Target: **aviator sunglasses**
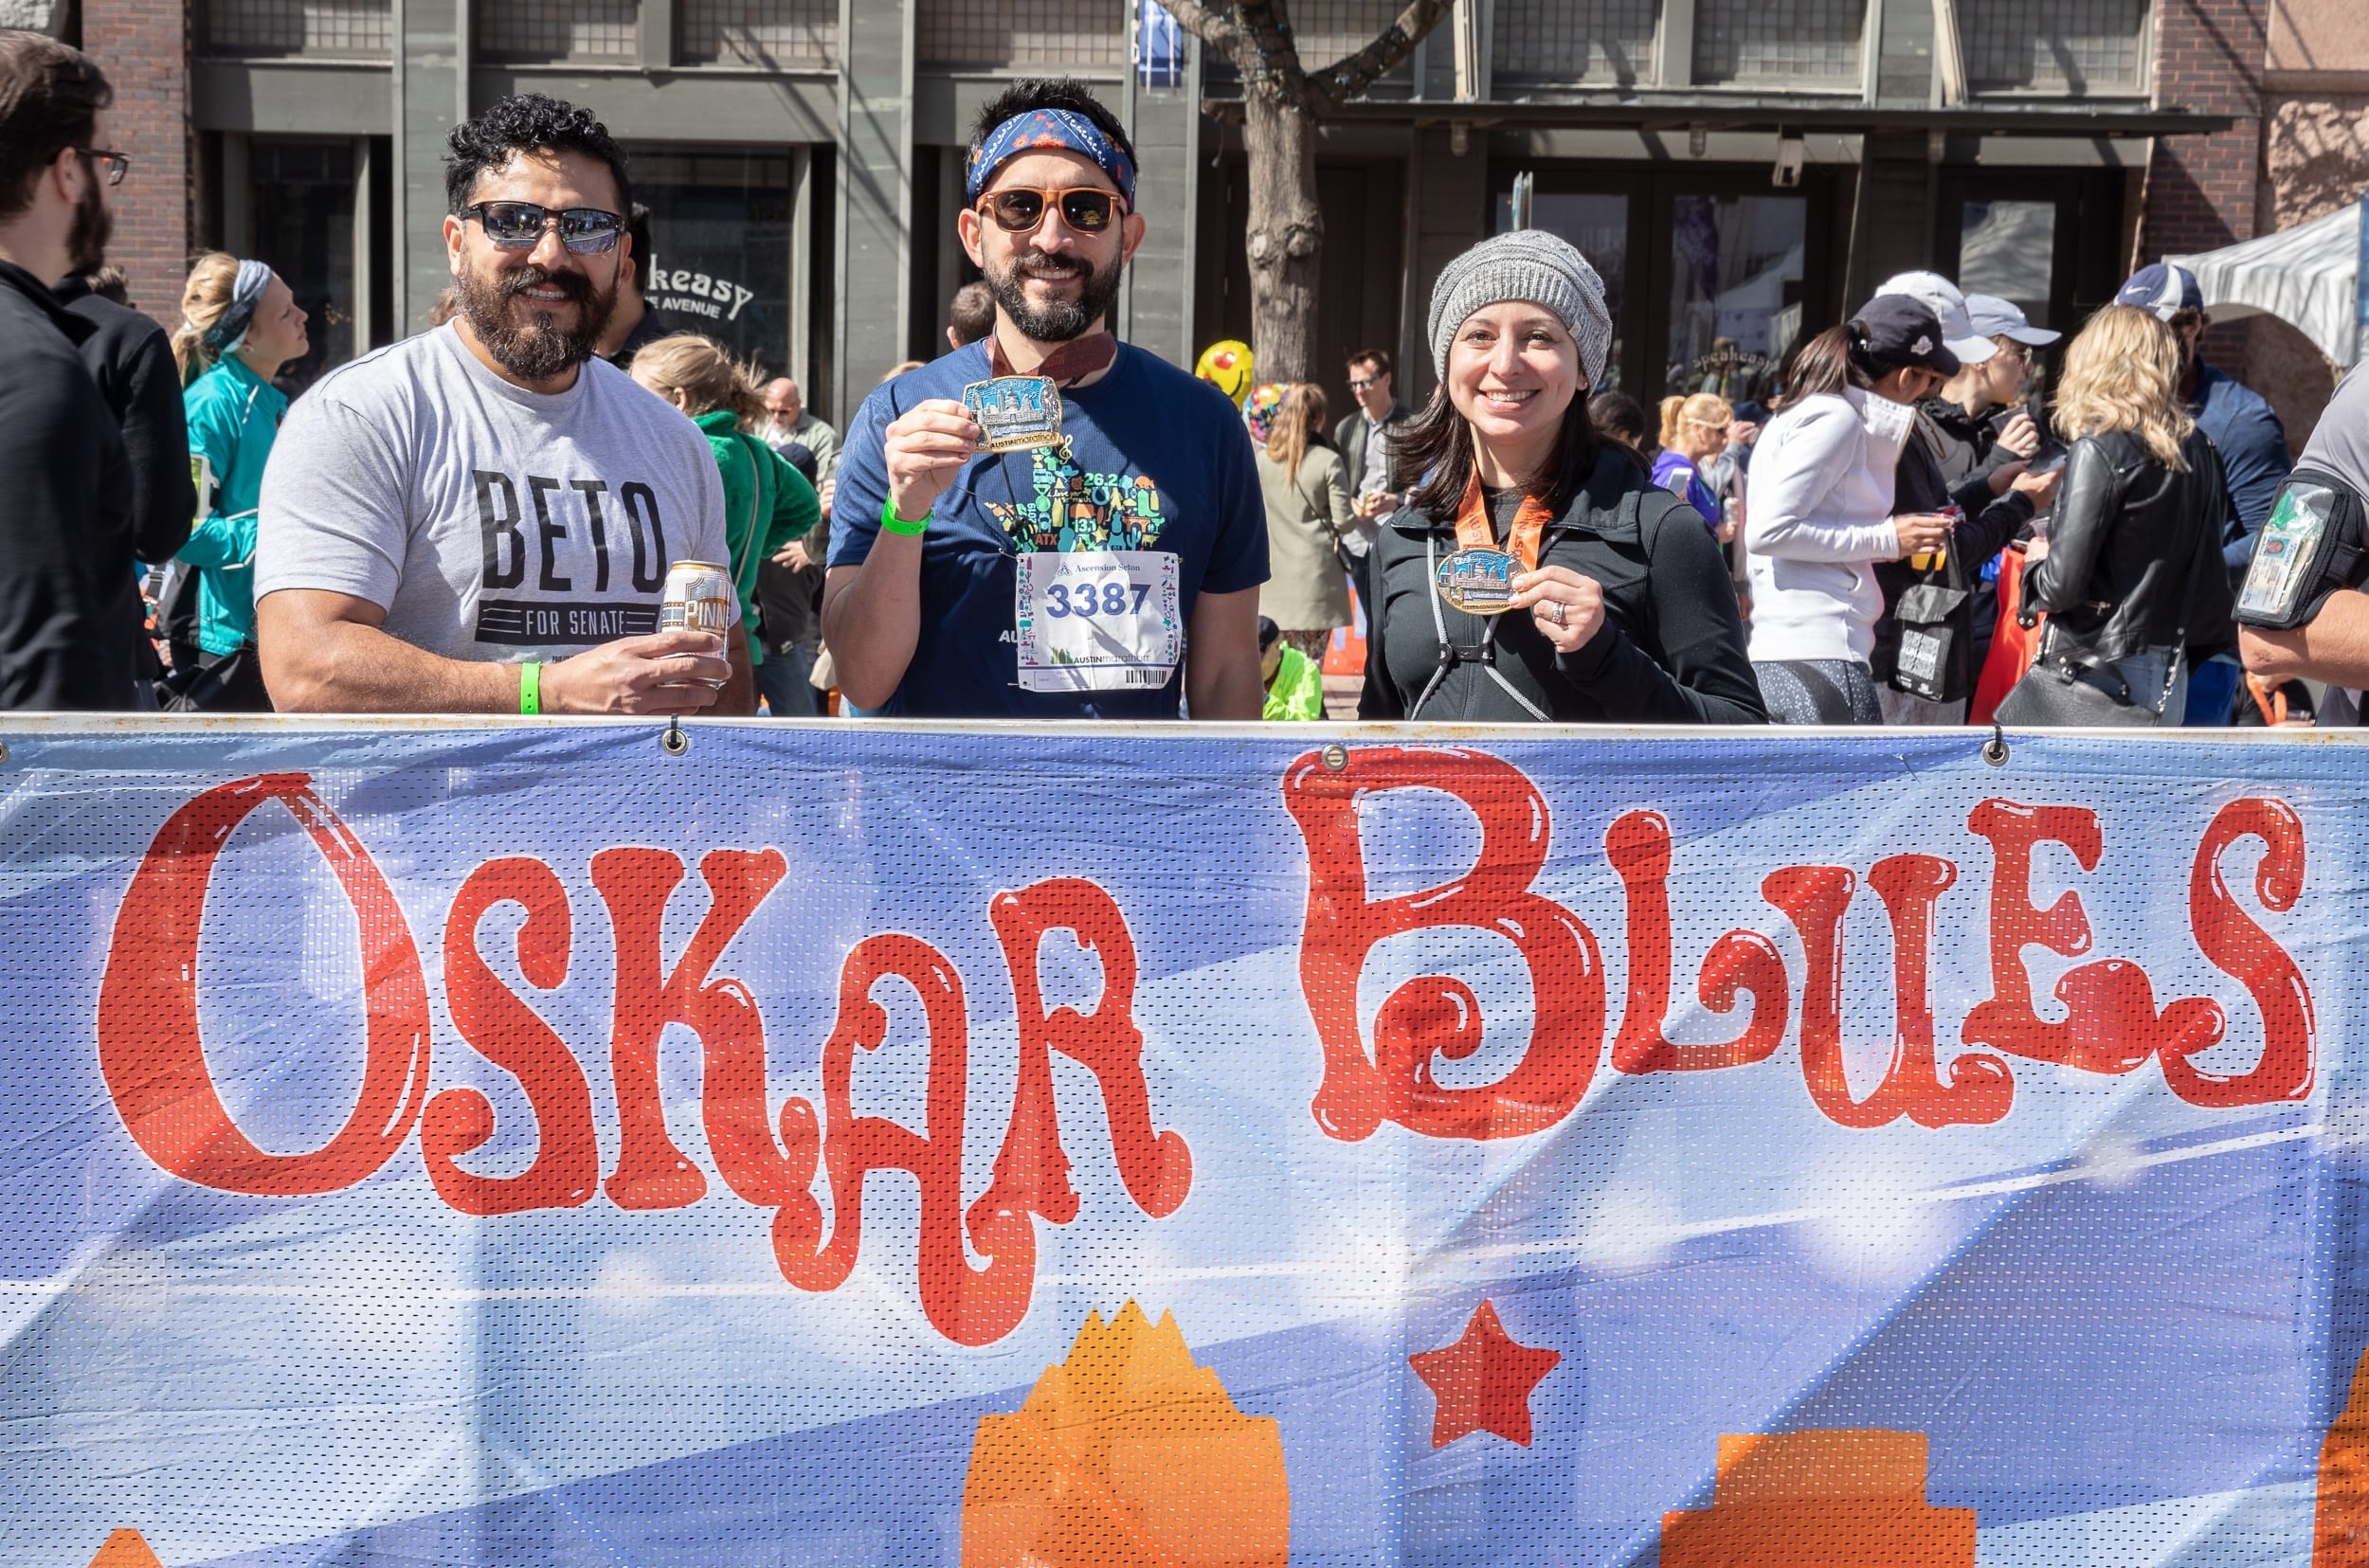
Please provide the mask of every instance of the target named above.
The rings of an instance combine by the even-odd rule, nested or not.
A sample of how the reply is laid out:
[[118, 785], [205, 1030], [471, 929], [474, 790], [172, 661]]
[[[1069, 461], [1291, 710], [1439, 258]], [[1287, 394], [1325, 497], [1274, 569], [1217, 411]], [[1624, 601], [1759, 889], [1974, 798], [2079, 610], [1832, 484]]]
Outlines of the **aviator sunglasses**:
[[1040, 225], [1048, 201], [1057, 202], [1062, 220], [1074, 230], [1082, 234], [1099, 234], [1109, 230], [1121, 199], [1112, 191], [1092, 186], [1052, 190], [1018, 188], [991, 191], [981, 197], [978, 206], [1005, 232], [1019, 233], [1030, 232]]
[[524, 202], [497, 201], [478, 203], [460, 209], [458, 217], [478, 219], [491, 243], [505, 249], [531, 248], [539, 243], [547, 228], [555, 226], [565, 248], [574, 254], [600, 254], [612, 250], [623, 228], [623, 219], [618, 213], [588, 207], [557, 210]]

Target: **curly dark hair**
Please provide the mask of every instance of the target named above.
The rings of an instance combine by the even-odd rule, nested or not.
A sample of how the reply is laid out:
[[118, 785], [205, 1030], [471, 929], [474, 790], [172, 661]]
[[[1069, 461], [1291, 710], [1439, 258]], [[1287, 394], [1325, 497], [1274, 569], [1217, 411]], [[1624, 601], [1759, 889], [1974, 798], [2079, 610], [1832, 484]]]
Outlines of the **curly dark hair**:
[[1094, 95], [1087, 83], [1075, 78], [1025, 79], [1015, 81], [983, 106], [974, 123], [968, 148], [974, 150], [999, 126], [1008, 119], [1040, 109], [1063, 109], [1082, 115], [1111, 137], [1135, 168], [1141, 169], [1140, 161], [1121, 121]]
[[525, 152], [572, 152], [606, 165], [617, 187], [617, 211], [629, 212], [632, 207], [626, 157], [605, 126], [590, 111], [535, 92], [506, 97], [455, 128], [448, 137], [444, 168], [449, 212], [457, 213], [471, 204], [478, 179], [484, 171], [503, 167], [515, 153]]

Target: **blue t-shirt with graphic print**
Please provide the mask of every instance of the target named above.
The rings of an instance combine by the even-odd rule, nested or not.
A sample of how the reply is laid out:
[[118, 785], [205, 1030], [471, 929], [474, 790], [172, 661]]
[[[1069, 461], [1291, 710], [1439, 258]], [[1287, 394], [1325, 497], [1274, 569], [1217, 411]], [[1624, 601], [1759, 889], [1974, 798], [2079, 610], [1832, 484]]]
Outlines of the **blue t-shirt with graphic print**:
[[[972, 459], [935, 505], [922, 547], [919, 639], [903, 680], [882, 713], [913, 717], [1175, 718], [1182, 708], [1182, 668], [1163, 688], [1038, 694], [1019, 688], [1015, 557], [1038, 550], [1160, 550], [1179, 556], [1180, 610], [1188, 628], [1198, 595], [1257, 588], [1269, 575], [1266, 515], [1248, 434], [1235, 406], [1217, 388], [1139, 349], [1122, 344], [1109, 372], [1091, 386], [1064, 389], [1060, 444]], [[868, 397], [850, 429], [838, 468], [829, 566], [860, 566], [874, 545], [887, 491], [883, 446], [886, 426], [924, 400], [961, 398], [965, 387], [993, 374], [984, 340], [885, 383]]]

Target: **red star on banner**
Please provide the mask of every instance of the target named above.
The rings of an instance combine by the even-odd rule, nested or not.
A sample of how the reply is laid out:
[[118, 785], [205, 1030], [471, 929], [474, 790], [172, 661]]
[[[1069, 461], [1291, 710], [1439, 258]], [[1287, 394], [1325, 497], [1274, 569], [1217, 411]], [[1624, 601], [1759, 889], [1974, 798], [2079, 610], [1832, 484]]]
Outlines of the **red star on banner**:
[[1505, 1333], [1492, 1303], [1485, 1300], [1475, 1310], [1459, 1341], [1439, 1349], [1410, 1355], [1410, 1366], [1436, 1395], [1433, 1446], [1438, 1449], [1483, 1429], [1527, 1448], [1532, 1439], [1528, 1399], [1535, 1387], [1562, 1359], [1556, 1350], [1521, 1345]]

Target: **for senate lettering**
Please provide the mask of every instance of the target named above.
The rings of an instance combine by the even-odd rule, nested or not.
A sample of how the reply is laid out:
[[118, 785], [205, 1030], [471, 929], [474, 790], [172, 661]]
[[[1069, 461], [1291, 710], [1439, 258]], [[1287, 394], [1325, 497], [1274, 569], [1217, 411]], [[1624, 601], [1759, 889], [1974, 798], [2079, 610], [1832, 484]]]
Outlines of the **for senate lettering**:
[[627, 481], [614, 490], [602, 478], [570, 478], [476, 470], [471, 474], [483, 550], [477, 640], [506, 643], [592, 642], [656, 630], [656, 616], [593, 601], [526, 600], [512, 595], [609, 594], [621, 574], [640, 595], [660, 590], [671, 559], [655, 491], [642, 481]]
[[[681, 954], [666, 964], [660, 928], [690, 871], [674, 851], [632, 845], [600, 850], [588, 866], [615, 950], [609, 1050], [614, 1160], [603, 1177], [602, 1133], [584, 1061], [483, 960], [479, 928], [497, 907], [517, 905], [517, 972], [533, 991], [570, 984], [575, 912], [556, 870], [531, 855], [477, 866], [457, 891], [442, 930], [447, 1012], [463, 1044], [517, 1081], [535, 1120], [534, 1158], [517, 1176], [479, 1177], [459, 1163], [494, 1137], [493, 1105], [471, 1087], [430, 1092], [431, 998], [408, 920], [367, 849], [298, 773], [243, 779], [206, 790], [174, 813], [154, 838], [117, 911], [98, 1006], [99, 1064], [122, 1124], [150, 1161], [195, 1185], [266, 1197], [327, 1194], [367, 1180], [418, 1133], [421, 1160], [439, 1198], [460, 1212], [486, 1217], [606, 1200], [631, 1211], [684, 1207], [707, 1197], [708, 1177], [673, 1139], [660, 1100], [659, 1040], [677, 1022], [701, 1044], [701, 1128], [712, 1165], [734, 1199], [772, 1211], [771, 1246], [783, 1278], [803, 1290], [835, 1290], [857, 1265], [870, 1174], [905, 1171], [920, 1184], [917, 1293], [930, 1323], [957, 1343], [986, 1345], [1016, 1328], [1034, 1299], [1038, 1219], [1067, 1225], [1080, 1211], [1051, 1083], [1056, 1052], [1091, 1072], [1127, 1199], [1153, 1218], [1173, 1215], [1192, 1190], [1193, 1154], [1153, 1104], [1134, 1014], [1138, 969], [1133, 932], [1110, 892], [1086, 878], [1054, 876], [989, 901], [1019, 1021], [1014, 1097], [984, 1193], [964, 1201], [969, 1008], [963, 978], [931, 942], [905, 931], [866, 936], [845, 957], [816, 1095], [769, 1104], [766, 1023], [750, 988], [716, 965], [787, 874], [778, 849], [714, 847], [696, 862], [707, 906]], [[1606, 1063], [1607, 968], [1590, 927], [1533, 886], [1547, 858], [1552, 816], [1536, 784], [1503, 759], [1461, 748], [1376, 747], [1352, 750], [1339, 769], [1303, 755], [1281, 781], [1310, 862], [1298, 975], [1324, 1059], [1312, 1114], [1331, 1137], [1362, 1141], [1387, 1121], [1424, 1137], [1490, 1140], [1534, 1135], [1567, 1118]], [[2220, 1004], [2196, 996], [2161, 1002], [2138, 961], [2096, 958], [2065, 973], [2053, 989], [2064, 1018], [2038, 1016], [2025, 950], [2088, 957], [2096, 939], [2077, 891], [2032, 903], [2033, 853], [2053, 842], [2092, 872], [2105, 852], [2102, 824], [2088, 807], [1983, 801], [1965, 824], [1991, 862], [1986, 937], [1992, 993], [1962, 1020], [1963, 1050], [1943, 1061], [1927, 975], [1940, 903], [1960, 869], [1930, 853], [1885, 856], [1865, 872], [1890, 932], [1895, 1028], [1884, 1077], [1863, 1095], [1845, 1077], [1841, 984], [1845, 918], [1862, 877], [1845, 865], [1782, 866], [1761, 880], [1761, 898], [1799, 940], [1798, 1053], [1804, 1092], [1824, 1117], [1846, 1128], [1996, 1124], [2013, 1108], [2015, 1058], [2117, 1076], [2155, 1064], [2176, 1096], [2207, 1108], [2303, 1101], [2316, 1079], [2316, 1015], [2302, 970], [2231, 890], [2223, 861], [2255, 843], [2254, 899], [2271, 914], [2293, 909], [2306, 874], [2305, 830], [2286, 802], [2251, 797], [2220, 806], [2198, 841], [2187, 885], [2188, 930], [2203, 958], [2243, 984], [2262, 1020], [2262, 1049], [2240, 1072], [2197, 1064], [2228, 1033]], [[239, 823], [272, 802], [293, 814], [335, 876], [358, 919], [366, 1020], [362, 1081], [346, 1125], [319, 1149], [271, 1154], [243, 1133], [210, 1076], [199, 1027], [196, 952], [221, 851]], [[1608, 1063], [1619, 1074], [1717, 1072], [1767, 1062], [1788, 1039], [1797, 982], [1768, 934], [1737, 928], [1710, 944], [1696, 971], [1703, 1006], [1743, 1019], [1727, 1043], [1677, 1043], [1665, 1035], [1674, 967], [1671, 824], [1643, 808], [1612, 822], [1603, 848], [1623, 891], [1626, 978]], [[1479, 1049], [1483, 1008], [1470, 983], [1450, 974], [1420, 974], [1390, 992], [1364, 1037], [1356, 996], [1369, 954], [1386, 939], [1461, 926], [1505, 936], [1528, 969], [1534, 1018], [1521, 1058], [1493, 1084], [1443, 1086], [1433, 1068]], [[1360, 802], [1418, 788], [1450, 794], [1479, 819], [1483, 842], [1472, 869], [1441, 887], [1375, 898], [1365, 870]], [[854, 1111], [858, 1066], [887, 1045], [889, 987], [914, 996], [925, 1018], [926, 1106], [920, 1127]], [[1102, 969], [1095, 1011], [1044, 1005], [1036, 955], [1054, 931], [1067, 931]]]

